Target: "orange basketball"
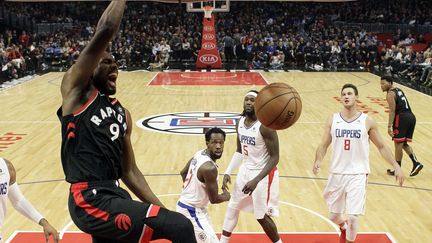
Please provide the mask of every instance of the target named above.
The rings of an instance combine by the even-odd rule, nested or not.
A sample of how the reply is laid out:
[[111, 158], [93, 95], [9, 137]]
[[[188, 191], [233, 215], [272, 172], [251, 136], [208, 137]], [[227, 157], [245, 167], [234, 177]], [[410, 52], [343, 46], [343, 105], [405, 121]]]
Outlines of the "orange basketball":
[[277, 130], [285, 129], [291, 126], [299, 119], [302, 109], [302, 101], [297, 91], [292, 87], [284, 83], [273, 83], [266, 86], [262, 89], [259, 92], [254, 105], [256, 115], [259, 121], [264, 125], [270, 128]]

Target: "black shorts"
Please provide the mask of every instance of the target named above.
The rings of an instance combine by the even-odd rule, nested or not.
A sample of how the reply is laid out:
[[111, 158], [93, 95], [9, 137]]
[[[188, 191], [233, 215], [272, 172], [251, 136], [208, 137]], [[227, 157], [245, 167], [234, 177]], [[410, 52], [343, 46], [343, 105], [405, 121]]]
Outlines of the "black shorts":
[[[193, 227], [183, 215], [161, 208], [158, 206], [133, 200], [127, 191], [119, 187], [117, 181], [102, 181], [100, 182], [87, 182], [75, 183], [71, 185], [68, 204], [71, 217], [73, 221], [82, 231], [92, 235], [93, 242], [148, 242], [151, 240], [164, 238], [171, 239], [175, 242], [195, 242], [195, 239], [191, 241], [189, 237], [183, 235], [179, 237], [176, 231], [191, 231], [190, 233], [194, 239]], [[189, 238], [188, 240], [181, 240], [181, 238]]]
[[410, 112], [405, 112], [407, 113], [401, 113], [396, 115], [394, 120], [393, 127], [393, 132], [394, 134], [393, 139], [395, 143], [411, 142], [412, 140], [414, 131], [416, 123], [416, 118], [414, 114]]

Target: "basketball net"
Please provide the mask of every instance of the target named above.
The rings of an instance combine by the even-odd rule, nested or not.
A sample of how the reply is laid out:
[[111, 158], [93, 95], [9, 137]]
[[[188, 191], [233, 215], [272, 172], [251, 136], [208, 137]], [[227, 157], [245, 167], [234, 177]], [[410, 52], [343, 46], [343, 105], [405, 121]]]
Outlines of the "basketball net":
[[204, 17], [208, 19], [211, 19], [212, 17], [212, 12], [214, 8], [211, 6], [208, 5], [203, 7], [204, 13]]

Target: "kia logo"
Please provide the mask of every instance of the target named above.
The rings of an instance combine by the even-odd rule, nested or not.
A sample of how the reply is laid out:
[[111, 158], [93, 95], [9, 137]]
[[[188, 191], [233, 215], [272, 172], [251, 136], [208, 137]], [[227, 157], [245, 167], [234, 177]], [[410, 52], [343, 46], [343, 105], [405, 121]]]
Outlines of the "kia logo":
[[214, 39], [214, 35], [212, 34], [204, 34], [203, 37], [205, 40], [213, 40]]
[[203, 63], [208, 64], [212, 64], [217, 62], [218, 61], [218, 57], [215, 55], [210, 54], [206, 54], [199, 57], [199, 60]]
[[204, 26], [204, 31], [213, 31], [214, 29], [214, 27], [210, 26]]
[[215, 47], [217, 46], [213, 43], [209, 42], [206, 42], [202, 44], [202, 48], [206, 50], [209, 50], [217, 48]]

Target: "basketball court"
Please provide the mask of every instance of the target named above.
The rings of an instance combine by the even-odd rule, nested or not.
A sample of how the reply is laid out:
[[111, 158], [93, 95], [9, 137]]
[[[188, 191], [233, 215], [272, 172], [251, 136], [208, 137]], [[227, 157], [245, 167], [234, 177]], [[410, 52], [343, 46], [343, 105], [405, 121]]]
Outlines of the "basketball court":
[[[275, 220], [284, 242], [337, 242], [338, 228], [327, 219], [327, 208], [321, 195], [326, 182], [330, 153], [329, 149], [319, 175], [315, 176], [312, 171], [316, 147], [321, 140], [324, 123], [332, 113], [342, 109], [339, 99], [340, 89], [344, 83], [352, 83], [359, 87], [360, 108], [377, 121], [381, 134], [393, 150], [392, 142], [386, 133], [388, 114], [384, 94], [380, 90], [379, 77], [369, 73], [333, 72], [314, 73], [288, 72], [270, 73], [200, 72], [156, 73], [141, 72], [120, 72], [117, 84], [117, 99], [130, 110], [134, 123], [132, 138], [137, 163], [153, 190], [169, 209], [174, 209], [182, 185], [179, 172], [194, 153], [205, 146], [203, 132], [206, 127], [220, 124], [228, 133], [224, 154], [218, 162], [220, 172], [224, 171], [236, 147], [234, 132], [235, 119], [242, 110], [243, 96], [250, 89], [260, 90], [267, 83], [284, 82], [296, 88], [302, 98], [303, 106], [301, 117], [293, 127], [278, 132], [280, 145], [280, 217]], [[63, 73], [52, 72], [12, 87], [0, 91], [0, 100], [3, 110], [0, 120], [0, 144], [1, 156], [7, 158], [13, 162], [17, 171], [17, 179], [24, 194], [62, 234], [65, 242], [90, 242], [89, 236], [82, 233], [71, 221], [67, 207], [68, 185], [64, 180], [60, 159], [60, 124], [55, 113], [61, 102], [59, 87]], [[402, 87], [418, 120], [412, 145], [418, 158], [426, 166], [417, 177], [410, 178], [411, 162], [405, 154], [402, 167], [407, 178], [404, 187], [397, 187], [394, 178], [386, 175], [388, 166], [373, 145], [370, 154], [371, 168], [367, 196], [366, 215], [361, 218], [359, 231], [358, 242], [432, 242], [432, 223], [431, 219], [432, 183], [430, 138], [432, 134], [432, 113], [430, 109], [432, 98], [409, 88]], [[9, 204], [7, 217], [2, 232], [5, 242], [44, 242], [39, 226], [20, 215]], [[259, 225], [250, 214], [242, 213], [232, 242], [268, 242]], [[209, 206], [209, 210], [216, 233], [221, 231], [227, 203]]]

